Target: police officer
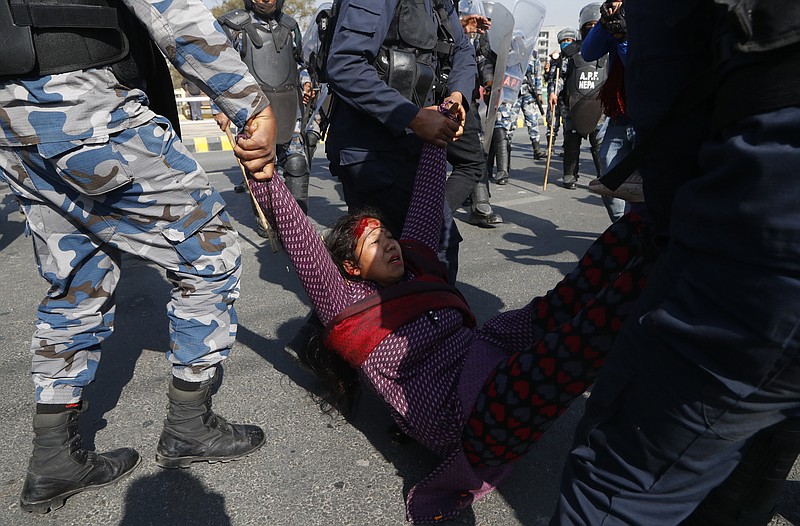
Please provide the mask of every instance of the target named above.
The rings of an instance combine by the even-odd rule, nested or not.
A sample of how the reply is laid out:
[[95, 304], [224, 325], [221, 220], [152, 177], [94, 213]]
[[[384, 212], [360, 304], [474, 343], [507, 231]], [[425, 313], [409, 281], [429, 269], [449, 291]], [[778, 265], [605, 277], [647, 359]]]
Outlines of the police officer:
[[[167, 468], [185, 467], [196, 461], [225, 461], [245, 456], [264, 444], [264, 433], [258, 426], [231, 424], [211, 411], [210, 393], [219, 364], [227, 357], [237, 335], [233, 303], [239, 294], [240, 248], [222, 199], [180, 142], [169, 120], [153, 112], [142, 88], [146, 85], [151, 102], [177, 113], [167, 67], [150, 38], [178, 69], [218, 102], [248, 139], [242, 138], [233, 149], [256, 178], [271, 178], [274, 155], [275, 120], [267, 100], [202, 3], [184, 1], [128, 0], [118, 3], [99, 1], [89, 10], [85, 3], [28, 3], [14, 13], [0, 8], [0, 31], [12, 37], [0, 60], [0, 172], [24, 208], [40, 274], [50, 286], [38, 309], [32, 344], [36, 413], [33, 419], [34, 445], [21, 496], [20, 509], [41, 514], [63, 505], [66, 498], [85, 489], [112, 483], [140, 463], [139, 453], [128, 447], [101, 454], [81, 448], [77, 419], [87, 406], [81, 391], [94, 377], [103, 343], [114, 326], [114, 291], [119, 279], [123, 252], [133, 253], [163, 267], [174, 288], [167, 310], [170, 321], [170, 347], [166, 354], [172, 366], [167, 415], [156, 452], [156, 464]], [[37, 20], [49, 20], [47, 27], [37, 27]], [[202, 51], [202, 59], [187, 61]]]
[[542, 80], [541, 63], [538, 58], [537, 50], [533, 50], [521, 85], [519, 97], [520, 101], [520, 108], [523, 114], [525, 123], [532, 146], [534, 159], [539, 160], [545, 158], [546, 154], [542, 149], [540, 143], [539, 118], [541, 114], [541, 110], [543, 102], [541, 93], [542, 89]]
[[[645, 200], [664, 247], [635, 308], [636, 312], [622, 328], [588, 400], [564, 474], [559, 504], [552, 524], [681, 524], [707, 495], [717, 502], [716, 513], [689, 522], [706, 526], [769, 524], [784, 476], [790, 471], [798, 450], [800, 398], [800, 187], [796, 172], [800, 159], [800, 80], [800, 3], [762, 0], [713, 3], [700, 1], [673, 11], [657, 0], [624, 2], [628, 41], [626, 86], [628, 114], [633, 121], [640, 146], [646, 144], [639, 164]], [[681, 148], [673, 148], [675, 136], [681, 136]]]
[[470, 14], [461, 16], [462, 25], [466, 34], [471, 34], [471, 40], [475, 48], [478, 75], [470, 99], [471, 110], [467, 113], [463, 135], [456, 141], [450, 142], [447, 149], [448, 162], [454, 167], [447, 179], [445, 191], [447, 202], [451, 210], [455, 210], [462, 205], [468, 196], [470, 201], [470, 211], [467, 222], [476, 226], [492, 228], [503, 221], [501, 216], [493, 211], [490, 202], [485, 156], [483, 145], [481, 124], [478, 108], [478, 99], [480, 95], [480, 86], [490, 83], [494, 73], [494, 61], [486, 35], [490, 22], [484, 15]]
[[494, 184], [503, 185], [508, 183], [509, 178], [513, 132], [516, 128], [518, 115], [521, 101], [518, 97], [511, 103], [503, 101], [499, 104], [494, 125], [492, 139], [487, 157], [487, 167], [489, 174], [489, 178]]
[[[462, 127], [449, 120], [429, 106], [446, 98], [456, 100], [464, 112], [475, 80], [476, 66], [473, 48], [464, 34], [455, 8], [450, 0], [369, 0], [356, 2], [342, 0], [327, 63], [327, 75], [330, 89], [335, 96], [326, 148], [331, 173], [341, 181], [345, 200], [351, 211], [370, 204], [381, 210], [391, 231], [399, 236], [406, 215], [423, 140], [444, 147], [463, 131], [465, 112], [461, 116]], [[447, 264], [451, 281], [455, 280], [459, 235], [448, 206], [439, 257]]]
[[[181, 83], [181, 86], [188, 97], [194, 98], [202, 95], [202, 91], [193, 83], [184, 78]], [[193, 100], [188, 102], [190, 118], [192, 120], [202, 120], [202, 108], [200, 100]]]
[[[218, 20], [270, 101], [278, 122], [277, 151], [277, 165], [282, 169], [286, 186], [305, 213], [308, 208], [308, 193], [310, 170], [300, 120], [303, 108], [305, 82], [301, 82], [300, 67], [303, 63], [301, 33], [295, 19], [281, 10], [285, 0], [244, 0], [245, 10], [235, 10], [222, 15]], [[228, 128], [228, 118], [220, 112], [215, 118], [223, 131]]]
[[[599, 23], [595, 25], [584, 39], [581, 48], [581, 56], [588, 61], [597, 60], [608, 54], [609, 77], [600, 90], [600, 98], [606, 118], [598, 136], [601, 143], [599, 154], [604, 175], [629, 154], [635, 143], [635, 131], [630, 117], [626, 114], [624, 80], [624, 70], [627, 54], [627, 37], [625, 32], [624, 9], [621, 1], [610, 1], [604, 3], [601, 10], [603, 14]], [[612, 222], [617, 220], [625, 213], [626, 201], [610, 192], [601, 195], [605, 207]], [[617, 194], [623, 195], [629, 200], [641, 200], [640, 196], [635, 195], [634, 190], [641, 189], [639, 174], [633, 174], [618, 190]], [[596, 188], [607, 190], [602, 185], [598, 186], [594, 180], [590, 185], [590, 190], [597, 192]], [[636, 184], [635, 178], [639, 178], [639, 185]]]
[[[557, 36], [561, 50], [559, 62], [559, 86], [555, 86], [555, 75], [551, 74], [552, 82], [548, 84], [549, 103], [551, 107], [555, 106], [560, 98], [562, 105], [562, 114], [564, 130], [564, 165], [563, 186], [568, 189], [577, 189], [581, 141], [588, 135], [592, 157], [599, 177], [601, 170], [598, 150], [597, 125], [602, 113], [602, 107], [597, 99], [597, 95], [605, 78], [605, 69], [606, 57], [594, 62], [585, 62], [580, 55], [581, 42], [575, 39], [575, 32], [569, 28], [559, 32]], [[580, 33], [583, 38], [600, 18], [600, 3], [593, 3], [582, 8], [579, 15]]]

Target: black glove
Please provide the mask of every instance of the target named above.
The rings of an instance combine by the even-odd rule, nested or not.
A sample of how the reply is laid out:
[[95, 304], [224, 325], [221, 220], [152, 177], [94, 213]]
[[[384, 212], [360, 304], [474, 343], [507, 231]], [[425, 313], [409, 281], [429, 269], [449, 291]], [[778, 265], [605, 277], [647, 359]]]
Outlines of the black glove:
[[613, 6], [614, 1], [607, 1], [601, 5], [600, 9], [601, 15], [601, 22], [606, 29], [610, 33], [619, 40], [624, 40], [626, 37], [626, 26], [624, 10], [624, 3], [614, 12], [611, 11]]

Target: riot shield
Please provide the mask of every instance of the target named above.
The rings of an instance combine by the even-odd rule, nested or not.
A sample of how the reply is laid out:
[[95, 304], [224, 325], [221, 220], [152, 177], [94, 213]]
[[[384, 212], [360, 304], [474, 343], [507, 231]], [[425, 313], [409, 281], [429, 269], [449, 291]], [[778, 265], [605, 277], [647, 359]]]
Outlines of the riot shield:
[[520, 30], [515, 30], [511, 43], [510, 50], [508, 55], [506, 68], [502, 82], [502, 87], [498, 105], [504, 103], [510, 107], [515, 103], [518, 97], [527, 67], [533, 48], [526, 45], [525, 39]]
[[537, 45], [539, 33], [543, 22], [546, 10], [544, 6], [533, 0], [498, 0], [510, 9], [514, 18], [514, 27], [511, 45], [504, 78], [500, 101], [510, 105], [514, 104], [518, 96], [524, 76], [533, 51]]
[[495, 55], [494, 73], [492, 90], [489, 100], [486, 104], [480, 103], [480, 112], [484, 134], [484, 149], [488, 152], [492, 138], [492, 132], [494, 125], [501, 92], [501, 87], [504, 79], [508, 55], [510, 48], [514, 24], [514, 18], [508, 8], [498, 2], [484, 2], [486, 15], [491, 21], [491, 27], [486, 34], [488, 38], [490, 47]]
[[[502, 86], [502, 89], [494, 89], [486, 111], [487, 118], [484, 122], [484, 147], [488, 149], [490, 143], [497, 110], [501, 101], [511, 105], [516, 101], [531, 54], [537, 43], [540, 30], [545, 17], [546, 9], [542, 4], [535, 0], [496, 0], [491, 10], [496, 11], [499, 4], [512, 14], [513, 26], [506, 48], [505, 67], [501, 69], [496, 64], [494, 86]], [[490, 37], [495, 27], [494, 14], [492, 20], [492, 27], [488, 33]], [[497, 49], [492, 42], [492, 49], [496, 51]], [[498, 54], [498, 64], [501, 62]]]
[[319, 4], [316, 8], [314, 17], [302, 36], [303, 46], [303, 58], [310, 75], [314, 84], [319, 84], [319, 74], [322, 64], [319, 63], [318, 54], [321, 44], [320, 31], [325, 31], [328, 27], [328, 21], [331, 15], [332, 2], [326, 1]]

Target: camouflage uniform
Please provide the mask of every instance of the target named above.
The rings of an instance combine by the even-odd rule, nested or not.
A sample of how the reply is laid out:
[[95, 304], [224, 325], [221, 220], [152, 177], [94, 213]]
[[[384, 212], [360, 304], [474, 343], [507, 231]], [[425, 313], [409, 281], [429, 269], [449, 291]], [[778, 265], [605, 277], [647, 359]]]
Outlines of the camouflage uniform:
[[525, 124], [528, 130], [528, 134], [532, 144], [538, 146], [540, 140], [539, 123], [540, 113], [536, 102], [541, 97], [542, 85], [541, 63], [538, 59], [538, 54], [534, 51], [526, 71], [521, 87], [519, 96], [520, 106], [524, 116]]
[[517, 127], [518, 117], [521, 104], [521, 100], [517, 99], [510, 105], [506, 102], [501, 102], [498, 108], [494, 128], [504, 128], [509, 134], [513, 134]]
[[[214, 377], [214, 365], [227, 357], [236, 335], [236, 317], [232, 302], [238, 297], [241, 256], [237, 235], [223, 209], [224, 201], [208, 182], [207, 176], [179, 141], [169, 122], [150, 111], [144, 92], [121, 85], [108, 66], [24, 80], [0, 81], [0, 174], [7, 181], [25, 209], [39, 271], [50, 287], [38, 310], [32, 345], [37, 403], [64, 404], [80, 401], [82, 388], [92, 380], [100, 358], [101, 342], [112, 333], [114, 318], [114, 290], [119, 278], [122, 252], [136, 254], [163, 267], [174, 287], [168, 309], [171, 339], [168, 355], [175, 378], [195, 383]], [[214, 95], [214, 99], [241, 131], [246, 121], [269, 104], [206, 8], [200, 2], [162, 2], [158, 0], [122, 0], [140, 20], [153, 20], [148, 29], [159, 48], [185, 76]]]
[[[511, 140], [517, 125], [517, 119], [521, 102], [518, 96], [510, 106], [507, 101], [501, 102], [498, 107], [495, 120], [491, 145], [487, 154], [487, 168], [490, 181], [502, 185], [508, 182], [510, 170]], [[495, 174], [495, 163], [497, 170]]]

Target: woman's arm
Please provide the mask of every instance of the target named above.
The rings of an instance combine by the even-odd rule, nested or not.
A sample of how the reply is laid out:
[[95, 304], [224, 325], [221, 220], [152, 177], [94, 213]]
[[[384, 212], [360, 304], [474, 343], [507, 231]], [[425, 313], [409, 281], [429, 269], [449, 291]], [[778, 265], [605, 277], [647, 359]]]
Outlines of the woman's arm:
[[436, 251], [439, 244], [444, 202], [444, 193], [446, 177], [446, 149], [425, 142], [423, 146], [417, 170], [411, 199], [402, 233], [401, 239], [415, 240]]
[[251, 182], [251, 190], [267, 216], [273, 218], [283, 245], [309, 298], [323, 323], [327, 324], [342, 310], [353, 302], [348, 292], [348, 282], [342, 277], [323, 242], [285, 185], [281, 177], [275, 176], [268, 182]]

